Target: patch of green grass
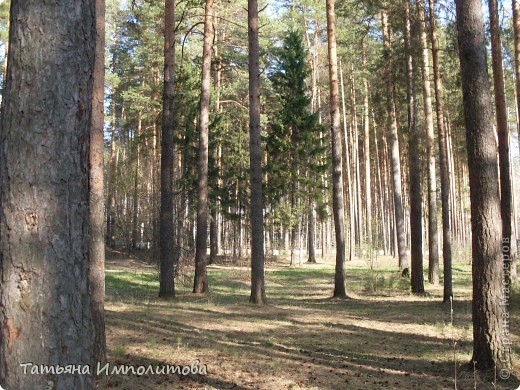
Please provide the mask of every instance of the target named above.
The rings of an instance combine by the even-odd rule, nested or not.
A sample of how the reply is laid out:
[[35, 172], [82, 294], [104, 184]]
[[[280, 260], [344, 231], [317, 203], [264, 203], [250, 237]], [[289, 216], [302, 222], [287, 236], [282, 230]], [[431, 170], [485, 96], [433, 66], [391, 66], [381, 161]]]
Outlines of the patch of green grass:
[[[286, 304], [296, 299], [300, 301], [309, 301], [332, 293], [334, 282], [334, 268], [318, 265], [311, 268], [303, 267], [285, 267], [266, 272], [266, 286], [270, 303]], [[364, 266], [350, 266], [346, 263], [347, 291], [360, 295], [365, 294], [387, 296], [398, 296], [410, 293], [410, 279], [400, 277], [399, 273], [394, 266], [375, 265], [372, 269], [368, 264]], [[106, 271], [106, 291], [107, 301], [134, 302], [155, 301], [159, 287], [159, 275], [155, 273], [139, 273]], [[246, 302], [250, 292], [250, 269], [209, 269], [208, 278], [210, 292], [205, 299], [196, 299], [210, 307], [221, 305], [242, 303]], [[471, 265], [456, 263], [453, 267], [453, 282], [456, 298], [464, 297], [470, 293], [471, 283]], [[177, 295], [189, 295], [191, 291], [191, 285], [176, 284]], [[520, 295], [520, 284], [512, 292], [512, 297]], [[518, 305], [518, 299], [511, 298], [514, 305]], [[323, 303], [324, 306], [334, 306], [334, 303]], [[443, 292], [438, 289], [434, 294], [438, 295]], [[430, 286], [426, 284], [426, 290], [431, 290]], [[192, 278], [192, 273], [185, 277]]]
[[126, 301], [144, 300], [157, 297], [159, 285], [159, 278], [158, 274], [150, 273], [138, 273], [116, 272], [107, 271], [105, 275], [105, 280], [106, 298], [110, 301]]
[[112, 350], [113, 355], [118, 358], [120, 358], [124, 356], [126, 352], [126, 345], [122, 344], [117, 344]]

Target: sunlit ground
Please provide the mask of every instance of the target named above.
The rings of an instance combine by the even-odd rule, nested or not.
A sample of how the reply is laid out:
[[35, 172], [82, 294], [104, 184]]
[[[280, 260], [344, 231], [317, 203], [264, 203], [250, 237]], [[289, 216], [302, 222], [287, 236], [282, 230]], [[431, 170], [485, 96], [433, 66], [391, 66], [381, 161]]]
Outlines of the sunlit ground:
[[[211, 291], [208, 295], [191, 295], [191, 275], [185, 275], [177, 285], [178, 298], [170, 302], [157, 300], [158, 278], [156, 267], [122, 255], [107, 261], [107, 334], [109, 359], [112, 365], [189, 365], [196, 359], [207, 366], [207, 375], [122, 375], [102, 376], [98, 388], [143, 389], [374, 389], [382, 388], [401, 389], [454, 389], [456, 380], [458, 389], [514, 388], [514, 383], [496, 380], [496, 388], [471, 370], [462, 370], [461, 366], [471, 359], [470, 265], [460, 261], [454, 265], [454, 289], [453, 318], [450, 303], [442, 304], [442, 287], [426, 284], [426, 295], [416, 296], [409, 294], [408, 280], [399, 278], [395, 259], [379, 256], [347, 263], [348, 300], [332, 300], [334, 266], [332, 257], [318, 260], [320, 264], [289, 268], [284, 258], [268, 265], [266, 273], [266, 285], [269, 304], [263, 308], [248, 304], [250, 271], [231, 262], [209, 267], [209, 283]], [[510, 305], [511, 313], [510, 330], [513, 335], [515, 371], [518, 377], [518, 356], [520, 352], [518, 287]]]

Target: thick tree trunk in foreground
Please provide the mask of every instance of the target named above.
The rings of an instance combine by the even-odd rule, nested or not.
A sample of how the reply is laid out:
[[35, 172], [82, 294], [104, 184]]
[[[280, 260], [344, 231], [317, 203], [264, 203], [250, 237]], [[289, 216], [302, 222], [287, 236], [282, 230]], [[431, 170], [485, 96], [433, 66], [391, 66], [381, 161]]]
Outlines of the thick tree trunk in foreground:
[[451, 244], [450, 207], [450, 175], [448, 163], [447, 152], [446, 132], [444, 123], [443, 102], [443, 90], [442, 81], [440, 73], [439, 54], [439, 47], [436, 30], [434, 0], [429, 0], [429, 9], [430, 29], [432, 44], [432, 53], [436, 106], [440, 169], [441, 185], [442, 218], [443, 234], [443, 274], [444, 278], [443, 285], [443, 302], [448, 302], [453, 295], [452, 286], [452, 267]]
[[407, 95], [408, 117], [409, 143], [409, 170], [410, 212], [411, 256], [411, 289], [413, 293], [424, 293], [423, 256], [422, 204], [421, 193], [420, 151], [419, 144], [421, 133], [417, 124], [417, 109], [412, 49], [411, 38], [410, 4], [407, 0], [405, 4], [406, 22], [406, 39], [405, 41], [407, 53]]
[[93, 389], [92, 375], [24, 375], [20, 364], [27, 362], [48, 365], [89, 365], [93, 364], [95, 340], [89, 280], [92, 263], [89, 258], [90, 231], [89, 186], [90, 174], [89, 161], [93, 95], [93, 76], [95, 67], [96, 23], [95, 1], [77, 1], [72, 5], [66, 2], [31, 2], [14, 0], [12, 4], [9, 58], [7, 80], [0, 123], [0, 186], [1, 190], [0, 249], [0, 385], [8, 389]]
[[347, 298], [345, 283], [346, 276], [344, 267], [345, 259], [344, 209], [342, 185], [342, 171], [340, 115], [339, 93], [336, 42], [334, 0], [326, 0], [327, 20], [327, 29], [329, 64], [330, 90], [331, 139], [332, 147], [332, 170], [333, 192], [333, 209], [336, 239], [336, 257], [334, 297]]
[[206, 265], [208, 213], [208, 145], [209, 123], [209, 116], [211, 85], [211, 41], [213, 37], [213, 0], [206, 0], [205, 17], [205, 22], [203, 46], [202, 82], [200, 104], [199, 137], [198, 170], [198, 190], [196, 248], [195, 267], [194, 293], [204, 293], [208, 291], [208, 285]]
[[392, 66], [390, 34], [390, 29], [388, 24], [387, 13], [383, 9], [382, 14], [382, 24], [384, 45], [387, 59], [386, 73], [387, 95], [388, 124], [390, 129], [390, 157], [393, 185], [394, 212], [397, 241], [397, 249], [399, 260], [399, 268], [402, 274], [407, 274], [409, 265], [406, 250], [406, 237], [404, 227], [405, 222], [402, 201], [402, 193], [401, 174], [400, 157], [395, 104], [394, 89], [394, 81], [392, 71]]
[[249, 55], [249, 93], [250, 167], [251, 193], [251, 289], [250, 302], [256, 304], [266, 304], [264, 273], [264, 229], [261, 164], [262, 160], [260, 116], [260, 82], [259, 49], [258, 0], [248, 0], [248, 33]]
[[94, 326], [94, 350], [93, 363], [106, 362], [106, 345], [104, 312], [105, 278], [104, 266], [105, 260], [104, 225], [104, 101], [105, 59], [105, 0], [95, 0], [96, 12], [96, 45], [93, 81], [92, 114], [90, 138], [90, 208], [89, 281], [91, 291], [92, 307], [92, 314]]
[[503, 344], [504, 332], [503, 319], [507, 313], [507, 307], [501, 304], [503, 280], [502, 235], [495, 135], [493, 131], [493, 115], [487, 68], [485, 35], [481, 4], [481, 0], [458, 0], [456, 4], [459, 50], [468, 158], [471, 206], [473, 299], [472, 304], [473, 330], [473, 359], [478, 370], [486, 370], [510, 365], [510, 346]]
[[175, 256], [175, 233], [173, 215], [174, 215], [173, 192], [174, 167], [176, 163], [174, 149], [174, 86], [175, 64], [175, 34], [174, 30], [175, 12], [175, 0], [165, 0], [165, 14], [164, 71], [163, 104], [161, 147], [161, 195], [159, 239], [160, 253], [160, 297], [175, 297], [174, 277]]

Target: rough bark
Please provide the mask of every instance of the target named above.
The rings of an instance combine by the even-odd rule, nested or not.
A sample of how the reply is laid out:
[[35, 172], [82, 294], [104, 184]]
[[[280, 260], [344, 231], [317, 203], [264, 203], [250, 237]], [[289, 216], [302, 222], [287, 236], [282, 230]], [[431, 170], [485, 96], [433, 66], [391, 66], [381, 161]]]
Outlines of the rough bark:
[[509, 146], [509, 131], [507, 117], [507, 108], [506, 106], [502, 49], [497, 0], [488, 0], [489, 7], [491, 40], [492, 62], [495, 106], [497, 127], [500, 179], [502, 230], [502, 236], [503, 240], [502, 245], [506, 275], [508, 279], [510, 278], [511, 262], [512, 217], [512, 191], [510, 171]]
[[487, 68], [486, 47], [483, 14], [480, 0], [456, 0], [459, 52], [467, 146], [471, 205], [473, 297], [472, 302], [473, 336], [473, 360], [477, 370], [486, 370], [510, 365], [510, 347], [503, 345], [502, 340], [504, 328], [502, 319], [507, 315], [507, 307], [501, 304], [503, 279], [502, 238], [502, 225], [500, 219], [500, 203], [495, 135], [493, 131], [493, 122], [492, 103]]
[[105, 0], [95, 0], [96, 15], [96, 44], [93, 80], [92, 113], [90, 139], [90, 209], [89, 276], [92, 304], [92, 315], [94, 326], [94, 350], [93, 363], [106, 362], [106, 344], [104, 310], [105, 282], [104, 264], [105, 260], [104, 225], [104, 91], [105, 69]]
[[411, 245], [411, 289], [413, 293], [424, 293], [423, 257], [422, 205], [421, 192], [421, 177], [420, 162], [419, 158], [420, 154], [419, 144], [421, 133], [417, 124], [417, 109], [415, 85], [413, 57], [411, 41], [410, 2], [406, 0], [405, 4], [406, 24], [406, 33], [405, 40], [407, 55], [407, 97], [408, 119], [409, 143], [409, 181], [410, 203], [410, 223]]
[[250, 154], [251, 208], [251, 289], [250, 302], [256, 304], [266, 304], [264, 273], [264, 229], [261, 164], [262, 160], [260, 116], [260, 78], [259, 53], [258, 0], [248, 0], [248, 34], [249, 56], [249, 108]]
[[198, 179], [197, 190], [198, 194], [197, 213], [197, 227], [195, 264], [194, 293], [204, 293], [208, 291], [208, 285], [206, 265], [207, 242], [208, 234], [207, 230], [208, 220], [208, 149], [209, 119], [211, 84], [211, 60], [212, 56], [211, 41], [213, 38], [213, 0], [206, 0], [205, 13], [205, 21], [203, 47], [202, 82], [200, 104], [199, 135], [198, 166]]
[[442, 219], [443, 235], [443, 247], [442, 251], [443, 255], [443, 301], [448, 302], [453, 297], [452, 284], [452, 266], [451, 243], [450, 204], [450, 175], [447, 156], [447, 151], [446, 132], [444, 123], [443, 92], [442, 80], [440, 72], [439, 53], [439, 47], [436, 29], [436, 24], [434, 0], [429, 0], [429, 10], [430, 32], [432, 44], [432, 56], [436, 106], [437, 125], [439, 149], [439, 157], [441, 188]]
[[382, 24], [386, 61], [387, 66], [385, 70], [386, 74], [385, 73], [387, 92], [387, 101], [388, 121], [390, 141], [390, 158], [393, 187], [394, 213], [397, 242], [397, 249], [399, 260], [399, 267], [400, 271], [403, 275], [407, 274], [409, 265], [406, 250], [406, 239], [404, 227], [405, 222], [402, 201], [402, 193], [401, 174], [400, 157], [395, 104], [394, 89], [394, 80], [392, 72], [392, 57], [390, 51], [390, 30], [386, 10], [382, 10]]
[[175, 65], [175, 33], [174, 29], [175, 15], [175, 0], [165, 0], [164, 63], [163, 106], [161, 146], [161, 194], [159, 240], [160, 254], [160, 287], [159, 296], [166, 298], [175, 296], [174, 273], [176, 254], [174, 221], [173, 184], [175, 160], [174, 145], [174, 87]]
[[327, 24], [327, 32], [329, 64], [330, 92], [331, 139], [332, 155], [332, 173], [333, 195], [333, 211], [335, 228], [336, 242], [335, 286], [334, 291], [334, 297], [341, 298], [347, 298], [345, 283], [346, 278], [344, 265], [345, 261], [344, 207], [344, 201], [342, 187], [342, 160], [341, 143], [340, 112], [337, 58], [335, 20], [334, 0], [326, 0]]
[[92, 126], [93, 81], [96, 53], [96, 1], [58, 2], [31, 2], [13, 0], [11, 10], [10, 48], [5, 92], [0, 124], [0, 205], [2, 211], [0, 221], [0, 386], [10, 389], [93, 389], [92, 375], [24, 375], [20, 364], [26, 362], [48, 365], [92, 365], [95, 341], [89, 280], [91, 263], [89, 256], [90, 194], [90, 138]]
[[417, 11], [419, 22], [419, 38], [421, 54], [421, 67], [423, 87], [423, 101], [425, 121], [426, 149], [427, 154], [428, 200], [428, 234], [429, 264], [428, 281], [433, 284], [439, 284], [439, 261], [438, 238], [437, 213], [437, 200], [435, 160], [433, 115], [431, 95], [428, 48], [427, 43], [426, 24], [423, 0], [417, 0]]

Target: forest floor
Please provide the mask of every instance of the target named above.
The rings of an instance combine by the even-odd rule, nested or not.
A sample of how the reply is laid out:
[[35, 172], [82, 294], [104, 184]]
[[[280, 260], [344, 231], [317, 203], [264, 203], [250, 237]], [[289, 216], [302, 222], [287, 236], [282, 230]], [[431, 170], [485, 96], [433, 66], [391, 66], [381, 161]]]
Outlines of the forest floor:
[[369, 261], [358, 258], [346, 264], [348, 300], [331, 299], [333, 289], [334, 261], [332, 257], [318, 258], [318, 263], [289, 267], [287, 258], [279, 258], [266, 264], [266, 288], [268, 305], [259, 307], [248, 303], [250, 288], [250, 271], [245, 260], [239, 262], [223, 259], [208, 268], [210, 293], [206, 295], [192, 295], [191, 275], [182, 275], [177, 282], [177, 298], [170, 301], [158, 299], [158, 266], [150, 263], [146, 253], [135, 254], [107, 251], [106, 276], [106, 327], [109, 367], [124, 365], [136, 368], [142, 366], [191, 365], [196, 358], [207, 367], [207, 375], [189, 374], [102, 375], [96, 382], [100, 389], [340, 389], [516, 389], [519, 384], [515, 377], [520, 377], [520, 289], [517, 285], [511, 295], [509, 325], [513, 340], [514, 356], [513, 376], [508, 381], [482, 377], [472, 370], [462, 369], [463, 364], [470, 361], [472, 345], [471, 306], [471, 265], [455, 261], [453, 316], [449, 303], [442, 304], [442, 285], [434, 286], [425, 282], [426, 294], [418, 296], [409, 293], [409, 280], [398, 277], [395, 258], [378, 256]]

